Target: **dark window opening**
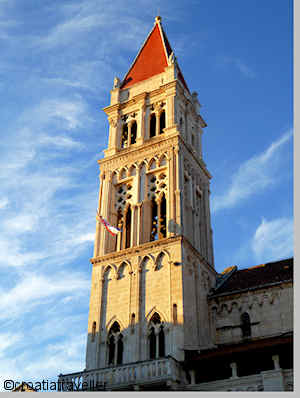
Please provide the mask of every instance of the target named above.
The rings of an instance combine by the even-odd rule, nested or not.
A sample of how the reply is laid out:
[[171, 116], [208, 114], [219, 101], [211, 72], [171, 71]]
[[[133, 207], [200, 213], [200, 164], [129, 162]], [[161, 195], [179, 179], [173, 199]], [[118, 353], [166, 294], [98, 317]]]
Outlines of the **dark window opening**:
[[165, 111], [162, 111], [160, 115], [160, 127], [159, 134], [161, 134], [165, 131], [162, 130], [165, 128], [166, 117], [165, 119]]
[[130, 140], [130, 144], [134, 144], [136, 143], [137, 131], [137, 123], [134, 121], [131, 125], [131, 134], [130, 132], [131, 137]]
[[123, 337], [122, 334], [120, 334], [118, 339], [117, 348], [117, 364], [122, 364], [123, 360], [123, 340], [122, 342]]
[[156, 355], [156, 338], [154, 328], [153, 326], [150, 330], [149, 339], [149, 353], [150, 359], [155, 359]]
[[128, 126], [129, 125], [125, 124], [124, 123], [122, 131], [121, 144], [121, 148], [126, 148], [128, 145]]
[[121, 364], [123, 360], [123, 352], [124, 348], [122, 339], [123, 337], [121, 333], [120, 335], [120, 326], [118, 322], [114, 322], [109, 331], [108, 338], [108, 365], [112, 365]]
[[134, 334], [135, 320], [135, 315], [136, 314], [132, 313], [131, 318], [131, 333]]
[[121, 243], [122, 241], [122, 221], [123, 217], [121, 208], [118, 209], [117, 218], [117, 228], [121, 230], [121, 232], [115, 236], [115, 251], [117, 251], [118, 247], [117, 249], [118, 235], [120, 235]]
[[115, 340], [114, 336], [111, 336], [109, 339], [109, 357], [108, 362], [109, 366], [110, 364], [114, 364], [115, 348]]
[[151, 114], [150, 119], [150, 138], [154, 137], [156, 134], [156, 116], [153, 112], [153, 114]]
[[151, 228], [150, 241], [154, 241], [158, 239], [158, 214], [157, 216], [158, 211], [158, 207], [156, 201], [153, 199], [152, 198], [151, 205], [152, 209], [151, 210], [152, 212], [151, 216], [152, 224]]
[[159, 346], [159, 357], [164, 357], [165, 355], [165, 339], [163, 327], [161, 324], [159, 334], [158, 333]]
[[156, 311], [151, 318], [151, 319], [150, 323], [151, 322], [156, 325], [156, 324], [160, 324], [161, 323], [161, 319], [158, 313]]
[[160, 205], [160, 220], [159, 227], [159, 239], [164, 238], [167, 236], [166, 221], [166, 199], [164, 194], [163, 194]]
[[91, 341], [93, 342], [95, 341], [96, 327], [96, 323], [94, 320], [92, 327], [92, 332]]
[[129, 248], [131, 244], [131, 209], [129, 205], [126, 215], [126, 229], [125, 244], [125, 248]]
[[250, 317], [248, 313], [246, 312], [241, 315], [241, 323], [242, 323], [241, 327], [242, 331], [242, 335], [244, 338], [252, 336], [251, 335], [251, 326]]
[[176, 324], [177, 324], [177, 304], [173, 304], [173, 323]]

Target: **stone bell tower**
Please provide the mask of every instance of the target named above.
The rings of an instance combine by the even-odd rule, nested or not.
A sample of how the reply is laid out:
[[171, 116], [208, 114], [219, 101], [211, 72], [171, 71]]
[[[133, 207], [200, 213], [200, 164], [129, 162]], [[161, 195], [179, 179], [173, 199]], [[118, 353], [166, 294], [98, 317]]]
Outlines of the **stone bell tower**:
[[206, 125], [199, 113], [200, 105], [195, 92], [191, 94], [161, 24], [161, 17], [156, 17], [154, 25], [123, 80], [115, 78], [109, 106], [103, 109], [109, 120], [109, 142], [103, 159], [99, 160], [100, 172], [99, 212], [104, 219], [122, 231], [113, 237], [101, 223], [97, 222], [94, 252], [91, 262], [93, 266], [87, 343], [86, 370], [112, 367], [142, 361], [152, 361], [169, 356], [179, 361], [184, 360], [184, 350], [205, 348], [212, 344], [211, 320], [209, 315], [206, 297], [215, 280], [209, 201], [209, 185], [211, 177], [202, 158], [202, 130]]

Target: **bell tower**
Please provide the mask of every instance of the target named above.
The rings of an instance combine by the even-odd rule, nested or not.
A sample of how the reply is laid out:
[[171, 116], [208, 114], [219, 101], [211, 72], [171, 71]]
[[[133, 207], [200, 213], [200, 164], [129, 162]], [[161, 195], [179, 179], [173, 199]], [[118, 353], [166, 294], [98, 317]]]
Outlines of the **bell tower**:
[[202, 158], [202, 133], [206, 124], [199, 112], [200, 106], [196, 93], [190, 92], [162, 26], [160, 17], [156, 17], [154, 25], [123, 80], [115, 78], [111, 95], [110, 105], [104, 108], [109, 124], [109, 142], [103, 159], [99, 160], [100, 172], [99, 213], [111, 225], [121, 230], [113, 237], [101, 222], [97, 222], [93, 257], [91, 262], [93, 266], [87, 341], [86, 370], [112, 367], [142, 361], [151, 361], [168, 356], [183, 362], [185, 350], [211, 346], [213, 338], [206, 297], [215, 280], [215, 276], [209, 202], [209, 186], [211, 177]]

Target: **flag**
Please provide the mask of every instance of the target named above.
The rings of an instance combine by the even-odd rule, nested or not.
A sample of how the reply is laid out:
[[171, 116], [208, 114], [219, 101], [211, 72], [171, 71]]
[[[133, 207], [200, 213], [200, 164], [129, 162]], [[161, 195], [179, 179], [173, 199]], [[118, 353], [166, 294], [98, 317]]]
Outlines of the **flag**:
[[122, 231], [116, 227], [113, 226], [108, 223], [99, 213], [99, 211], [97, 211], [96, 219], [102, 223], [107, 231], [112, 235], [114, 236], [118, 234], [118, 233]]

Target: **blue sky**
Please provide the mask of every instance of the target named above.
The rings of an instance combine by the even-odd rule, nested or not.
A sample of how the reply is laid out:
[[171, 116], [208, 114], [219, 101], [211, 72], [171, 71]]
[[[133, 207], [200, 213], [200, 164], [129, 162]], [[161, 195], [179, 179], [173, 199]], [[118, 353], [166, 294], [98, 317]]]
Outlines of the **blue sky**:
[[114, 76], [123, 77], [152, 26], [158, 10], [165, 30], [191, 91], [197, 91], [201, 107], [201, 113], [208, 125], [203, 136], [204, 160], [213, 177], [211, 184], [211, 203], [215, 264], [218, 272], [231, 265], [244, 267], [289, 257], [293, 252], [293, 147], [292, 126], [292, 2], [288, 0], [263, 0], [157, 1], [49, 0], [0, 0], [0, 109], [1, 131], [0, 160], [0, 374], [3, 379], [26, 380], [51, 379], [61, 372], [65, 373], [83, 369], [84, 365], [92, 253], [99, 183], [97, 159], [102, 157], [108, 138], [108, 124], [102, 108], [108, 105]]

